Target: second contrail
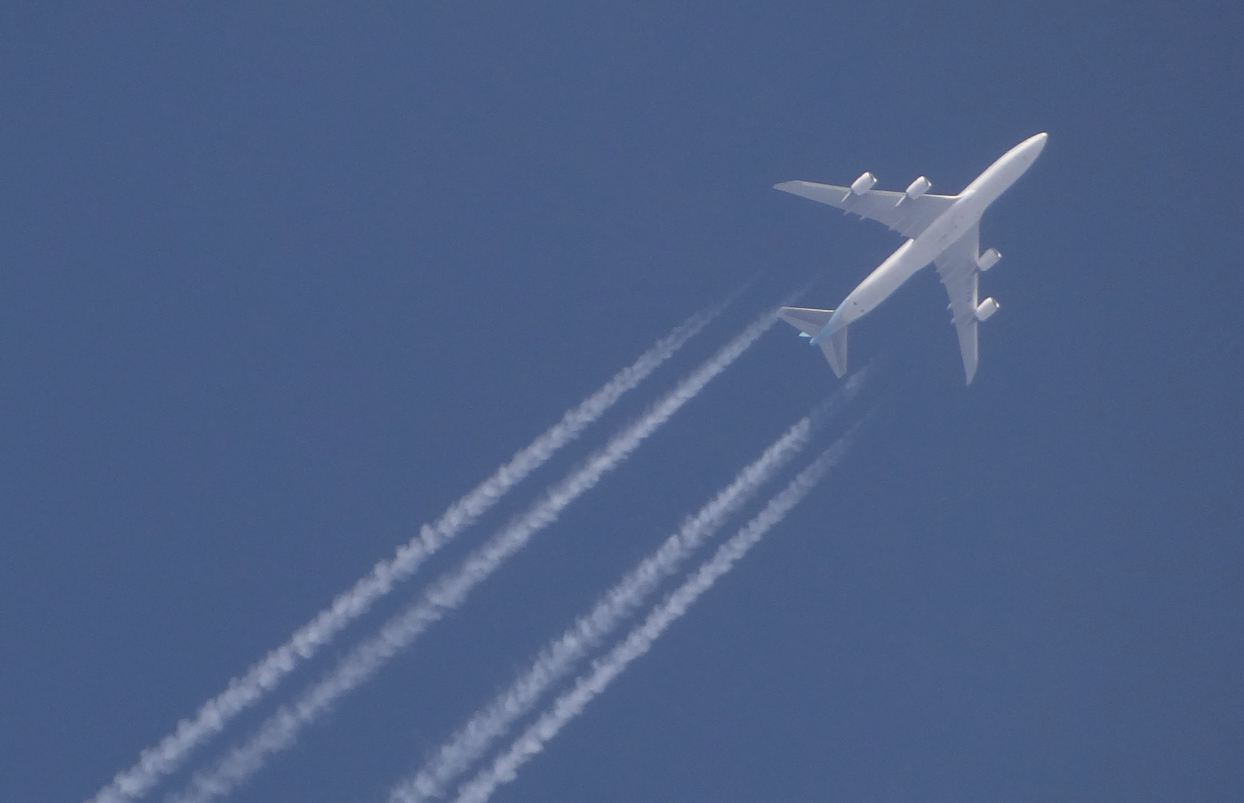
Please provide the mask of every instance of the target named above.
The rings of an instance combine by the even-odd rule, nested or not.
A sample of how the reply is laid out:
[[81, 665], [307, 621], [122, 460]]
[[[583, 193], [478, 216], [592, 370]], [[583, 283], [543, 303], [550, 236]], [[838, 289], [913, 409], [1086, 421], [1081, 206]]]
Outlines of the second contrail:
[[858, 374], [834, 397], [792, 426], [696, 513], [690, 517], [659, 548], [630, 571], [562, 635], [549, 643], [526, 671], [446, 742], [414, 777], [398, 785], [390, 794], [389, 803], [419, 803], [443, 796], [448, 785], [471, 766], [526, 713], [530, 711], [548, 689], [561, 678], [658, 587], [661, 581], [679, 569], [685, 560], [716, 533], [728, 518], [805, 447], [822, 423], [858, 392], [864, 378]]
[[595, 664], [592, 671], [579, 679], [573, 688], [559, 697], [539, 719], [518, 737], [514, 743], [471, 781], [461, 787], [454, 803], [484, 803], [498, 786], [513, 780], [521, 766], [543, 750], [545, 744], [576, 716], [636, 659], [648, 651], [654, 641], [771, 529], [787, 515], [844, 455], [853, 443], [858, 425], [801, 472], [734, 536], [730, 539], [623, 640]]

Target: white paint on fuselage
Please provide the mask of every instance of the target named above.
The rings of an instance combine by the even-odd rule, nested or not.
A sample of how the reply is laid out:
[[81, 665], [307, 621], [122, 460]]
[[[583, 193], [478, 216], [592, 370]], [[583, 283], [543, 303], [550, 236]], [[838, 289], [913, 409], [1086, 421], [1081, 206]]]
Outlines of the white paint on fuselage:
[[870, 312], [917, 272], [932, 262], [980, 221], [984, 211], [1030, 167], [1045, 145], [1048, 135], [1042, 132], [1026, 140], [1013, 148], [992, 164], [959, 194], [955, 203], [927, 227], [918, 237], [908, 240], [856, 287], [841, 303], [824, 327], [812, 339], [813, 344], [819, 343]]

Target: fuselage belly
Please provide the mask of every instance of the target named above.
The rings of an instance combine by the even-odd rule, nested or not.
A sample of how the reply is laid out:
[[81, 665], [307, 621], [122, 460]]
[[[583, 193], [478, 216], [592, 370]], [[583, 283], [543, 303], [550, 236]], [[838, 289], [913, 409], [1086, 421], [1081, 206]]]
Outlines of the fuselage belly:
[[1014, 147], [995, 162], [965, 188], [954, 203], [914, 239], [909, 239], [857, 286], [842, 302], [822, 329], [813, 336], [812, 343], [818, 344], [870, 312], [917, 272], [934, 261], [953, 244], [978, 224], [985, 210], [1029, 168], [1045, 145], [1047, 135], [1039, 134]]

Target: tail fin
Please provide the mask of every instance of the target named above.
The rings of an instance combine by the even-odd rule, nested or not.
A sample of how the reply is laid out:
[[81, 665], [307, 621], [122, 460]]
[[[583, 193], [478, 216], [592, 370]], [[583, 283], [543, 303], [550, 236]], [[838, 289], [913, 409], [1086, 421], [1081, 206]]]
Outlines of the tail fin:
[[[810, 338], [819, 333], [833, 314], [834, 310], [793, 307], [781, 307], [778, 312], [779, 317], [801, 331], [802, 335]], [[845, 374], [847, 365], [847, 329], [843, 328], [819, 344], [836, 376], [840, 378]]]

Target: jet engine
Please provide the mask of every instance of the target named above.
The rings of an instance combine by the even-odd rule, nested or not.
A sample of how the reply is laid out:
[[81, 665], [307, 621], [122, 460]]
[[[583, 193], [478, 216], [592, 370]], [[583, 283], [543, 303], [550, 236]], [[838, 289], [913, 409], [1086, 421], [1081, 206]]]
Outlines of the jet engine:
[[925, 176], [920, 176], [911, 183], [905, 191], [907, 198], [913, 200], [925, 194], [931, 187], [931, 183]]
[[977, 307], [975, 311], [976, 318], [980, 321], [985, 321], [998, 311], [1000, 305], [994, 298], [988, 297], [981, 302]]
[[992, 266], [998, 262], [1001, 257], [1000, 252], [994, 248], [990, 248], [978, 256], [977, 261], [977, 266], [982, 271], [988, 271]]
[[869, 172], [865, 172], [850, 185], [850, 189], [853, 194], [859, 196], [863, 195], [869, 191], [877, 182], [877, 178]]

